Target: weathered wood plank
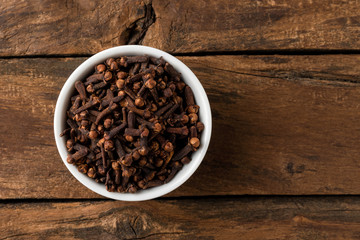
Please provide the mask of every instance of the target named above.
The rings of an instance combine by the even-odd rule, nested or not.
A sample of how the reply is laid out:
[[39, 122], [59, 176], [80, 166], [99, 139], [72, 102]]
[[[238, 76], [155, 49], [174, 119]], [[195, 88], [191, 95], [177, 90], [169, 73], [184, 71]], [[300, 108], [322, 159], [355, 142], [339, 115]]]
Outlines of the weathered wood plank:
[[360, 41], [358, 37], [360, 33], [360, 3], [356, 1], [336, 2], [330, 0], [324, 1], [287, 0], [275, 1], [254, 1], [250, 0], [240, 1], [223, 0], [219, 1], [195, 1], [189, 0], [183, 1], [159, 0], [152, 3], [158, 20], [150, 27], [144, 39], [143, 44], [152, 46], [172, 52], [183, 52], [230, 51], [261, 50], [318, 49], [359, 49]]
[[42, 0], [20, 1], [0, 1], [0, 56], [29, 55], [60, 54], [92, 54], [109, 47], [131, 43], [138, 43], [147, 29], [154, 19], [154, 15], [149, 0], [122, 1], [70, 0], [65, 1], [47, 0]]
[[175, 53], [218, 51], [275, 50], [311, 50], [315, 49], [350, 50], [360, 50], [360, 35], [360, 3], [354, 0], [350, 1], [308, 1], [302, 0], [280, 1], [255, 1], [251, 0], [239, 1], [222, 0], [204, 1], [194, 1], [148, 0], [124, 1], [116, 2], [107, 0], [101, 1], [67, 0], [66, 2], [51, 0], [42, 1], [38, 0], [20, 1], [1, 1], [0, 8], [0, 56], [62, 54], [92, 54], [110, 47], [131, 43], [140, 43]]
[[278, 198], [200, 199], [195, 200], [164, 200], [133, 203], [116, 202], [112, 201], [87, 202], [12, 204], [0, 204], [0, 239], [128, 239], [242, 239], [257, 240], [293, 239], [314, 240], [337, 239], [360, 239], [360, 203], [359, 198], [339, 198], [335, 197], [317, 198], [285, 198]]
[[[213, 136], [208, 153], [199, 169], [189, 181], [168, 196], [216, 195], [261, 194], [360, 194], [359, 156], [360, 156], [359, 140], [360, 74], [359, 55], [316, 55], [312, 56], [232, 56], [186, 57], [181, 58], [197, 75], [208, 93], [213, 113]], [[0, 60], [0, 115], [3, 119], [0, 123], [0, 198], [80, 198], [99, 197], [80, 184], [68, 173], [59, 156], [54, 143], [52, 125], [53, 112], [57, 96], [66, 78], [84, 58], [66, 59], [29, 59]]]

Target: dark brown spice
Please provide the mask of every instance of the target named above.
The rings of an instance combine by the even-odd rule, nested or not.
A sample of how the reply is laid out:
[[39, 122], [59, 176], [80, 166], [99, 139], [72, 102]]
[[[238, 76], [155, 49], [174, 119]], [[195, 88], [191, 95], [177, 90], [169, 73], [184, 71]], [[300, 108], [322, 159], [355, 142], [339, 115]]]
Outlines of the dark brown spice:
[[196, 105], [192, 89], [181, 80], [181, 74], [176, 71], [174, 67], [161, 58], [157, 58], [146, 56], [125, 56], [117, 58], [110, 58], [94, 67], [94, 72], [83, 80], [75, 83], [75, 92], [71, 99], [71, 104], [67, 112], [67, 126], [60, 135], [66, 137], [66, 146], [69, 153], [67, 159], [68, 163], [76, 165], [77, 169], [97, 182], [105, 184], [107, 190], [112, 191], [134, 193], [140, 190], [158, 186], [171, 181], [184, 164], [191, 162], [190, 154], [200, 147], [200, 134], [204, 128], [204, 124], [199, 121], [199, 106]]

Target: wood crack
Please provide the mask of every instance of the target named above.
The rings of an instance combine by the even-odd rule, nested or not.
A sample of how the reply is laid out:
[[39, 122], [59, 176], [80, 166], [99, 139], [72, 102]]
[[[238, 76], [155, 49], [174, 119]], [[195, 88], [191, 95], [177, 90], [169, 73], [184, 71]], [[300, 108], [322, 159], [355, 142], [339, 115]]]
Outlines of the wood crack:
[[133, 226], [135, 226], [137, 218], [139, 217], [137, 216], [136, 216], [133, 222], [129, 222], [129, 224], [130, 228], [134, 234], [134, 236], [137, 236], [137, 234]]
[[142, 237], [138, 237], [127, 239], [125, 240], [133, 240], [146, 239], [150, 237], [165, 235], [177, 235], [185, 233], [186, 232], [159, 232], [157, 233], [153, 233]]
[[16, 237], [16, 238], [21, 236], [25, 236], [29, 234], [20, 233], [22, 234], [15, 234], [3, 237], [4, 238], [0, 238], [0, 240], [2, 240], [11, 239]]
[[155, 12], [152, 6], [152, 2], [150, 1], [149, 3], [145, 5], [145, 16], [142, 18], [137, 19], [136, 21], [131, 24], [129, 28], [127, 28], [128, 33], [128, 37], [127, 44], [141, 44], [145, 36], [147, 31], [152, 24], [156, 21], [156, 17]]

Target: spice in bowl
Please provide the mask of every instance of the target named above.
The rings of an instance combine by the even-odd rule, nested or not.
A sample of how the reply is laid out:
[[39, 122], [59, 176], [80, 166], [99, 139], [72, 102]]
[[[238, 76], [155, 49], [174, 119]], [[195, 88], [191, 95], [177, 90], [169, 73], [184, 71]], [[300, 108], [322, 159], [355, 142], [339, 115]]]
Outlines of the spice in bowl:
[[173, 67], [162, 58], [157, 58], [146, 56], [124, 56], [117, 58], [109, 58], [103, 63], [96, 65], [93, 73], [82, 81], [75, 82], [75, 92], [71, 99], [71, 104], [68, 109], [66, 122], [68, 126], [60, 135], [66, 137], [66, 145], [68, 152], [67, 162], [76, 166], [78, 170], [97, 182], [105, 184], [107, 191], [135, 193], [140, 190], [158, 186], [169, 182], [182, 167], [191, 161], [191, 154], [200, 147], [200, 135], [204, 128], [204, 124], [198, 120], [199, 108], [195, 102], [192, 90], [182, 81], [181, 76]]

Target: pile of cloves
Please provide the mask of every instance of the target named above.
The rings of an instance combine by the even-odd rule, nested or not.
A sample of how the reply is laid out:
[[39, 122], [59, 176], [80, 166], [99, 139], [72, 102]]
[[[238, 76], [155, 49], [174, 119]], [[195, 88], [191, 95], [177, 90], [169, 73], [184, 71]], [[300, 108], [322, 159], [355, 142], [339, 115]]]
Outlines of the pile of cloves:
[[71, 98], [71, 104], [67, 112], [67, 123], [68, 127], [60, 134], [67, 137], [66, 146], [69, 153], [66, 162], [76, 165], [79, 171], [98, 182], [105, 184], [107, 190], [113, 192], [126, 192], [133, 193], [139, 190], [161, 185], [170, 181], [183, 166], [191, 161], [191, 153], [197, 150], [200, 145], [200, 134], [205, 127], [198, 119], [199, 106], [195, 104], [193, 93], [190, 87], [183, 82], [179, 73], [161, 57], [157, 58], [146, 56], [124, 56], [117, 58], [109, 58], [103, 63], [97, 65], [94, 72], [84, 80], [75, 82], [76, 90]]

